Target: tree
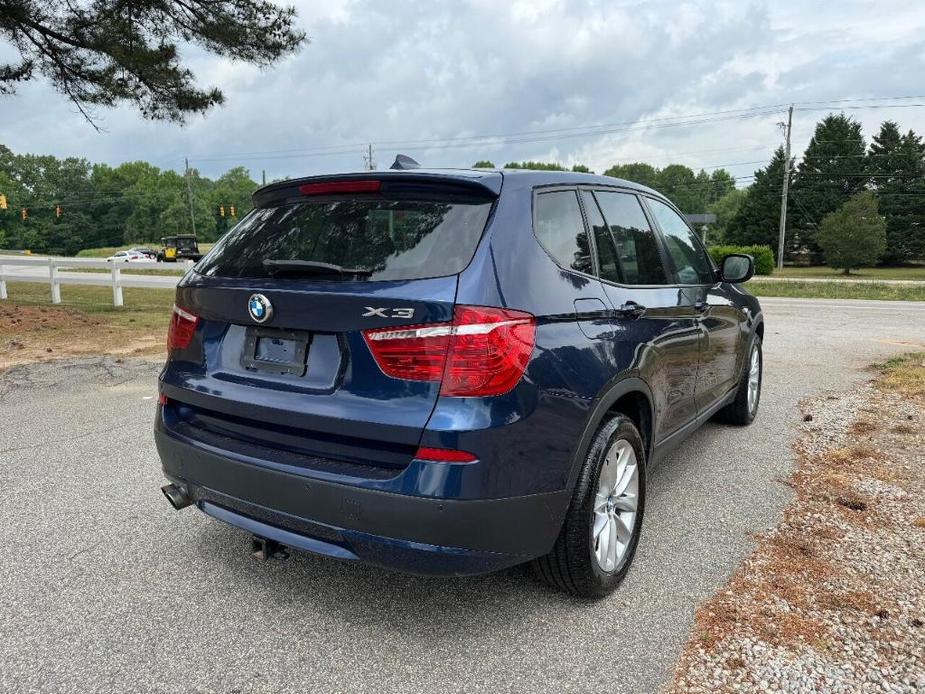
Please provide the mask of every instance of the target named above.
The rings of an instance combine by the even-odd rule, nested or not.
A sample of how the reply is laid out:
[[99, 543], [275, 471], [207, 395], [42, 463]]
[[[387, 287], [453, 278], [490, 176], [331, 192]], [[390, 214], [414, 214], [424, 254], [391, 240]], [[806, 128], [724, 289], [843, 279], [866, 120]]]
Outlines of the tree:
[[18, 223], [17, 216], [18, 206], [21, 200], [21, 193], [18, 183], [11, 178], [10, 172], [13, 155], [9, 149], [0, 144], [0, 192], [6, 197], [7, 209], [0, 208], [0, 231], [5, 237], [4, 248], [17, 248], [18, 235], [15, 230]]
[[479, 160], [473, 164], [472, 168], [478, 169], [479, 168], [493, 169], [496, 168], [493, 162], [489, 160]]
[[648, 163], [640, 162], [626, 164], [617, 164], [604, 171], [603, 175], [630, 181], [652, 188], [657, 188], [659, 173], [657, 169]]
[[[62, 159], [41, 155], [17, 155], [0, 144], [0, 192], [7, 197], [8, 210], [0, 210], [0, 231], [4, 232], [7, 247], [53, 253], [72, 254], [83, 249], [156, 242], [169, 233], [188, 233], [192, 231], [188, 185], [192, 193], [196, 232], [202, 241], [213, 241], [252, 208], [251, 196], [257, 185], [243, 166], [231, 169], [214, 181], [202, 176], [194, 169], [186, 176], [171, 170], [164, 171], [144, 161], [128, 162], [114, 168], [104, 164], [92, 165], [85, 160], [74, 158]], [[28, 209], [27, 219], [20, 218], [22, 208]], [[226, 209], [224, 218], [218, 213], [221, 205]]]
[[[171, 192], [169, 205], [160, 213], [159, 220], [162, 234], [186, 234], [193, 233], [193, 226], [190, 216], [190, 206], [187, 191], [187, 177], [172, 171], [165, 171], [160, 178], [161, 184]], [[196, 168], [189, 171], [189, 185], [192, 191], [192, 205], [195, 222], [195, 232], [201, 241], [212, 241], [216, 239], [217, 212], [211, 204], [211, 181], [200, 176]]]
[[0, 36], [18, 53], [19, 61], [0, 65], [0, 94], [13, 95], [18, 84], [43, 75], [93, 124], [93, 107], [111, 107], [126, 101], [134, 104], [146, 118], [183, 122], [189, 114], [202, 113], [225, 100], [219, 88], [200, 89], [196, 84], [193, 73], [181, 63], [177, 42], [192, 43], [218, 56], [266, 67], [296, 50], [306, 36], [294, 27], [295, 11], [292, 7], [278, 7], [268, 0], [96, 0], [86, 3], [39, 0], [0, 0]]
[[704, 211], [704, 206], [702, 202], [702, 195], [704, 186], [709, 184], [709, 177], [704, 174], [706, 181], [697, 178], [693, 170], [686, 166], [678, 164], [672, 164], [665, 167], [659, 172], [656, 188], [678, 206], [683, 213], [699, 213]]
[[[219, 215], [216, 221], [216, 233], [219, 238], [240, 219], [249, 212], [252, 207], [251, 196], [258, 186], [250, 177], [249, 171], [243, 167], [236, 167], [229, 170], [215, 181], [211, 195], [212, 209], [224, 208], [224, 216]], [[235, 216], [231, 217], [233, 208]]]
[[605, 171], [604, 175], [635, 182], [657, 190], [671, 199], [684, 213], [705, 213], [709, 206], [735, 187], [734, 178], [726, 171], [720, 168], [709, 175], [703, 170], [696, 174], [689, 167], [678, 164], [672, 164], [660, 170], [647, 163], [638, 162], [634, 163], [614, 165]]
[[855, 194], [866, 189], [869, 178], [865, 162], [866, 146], [862, 136], [860, 123], [843, 114], [831, 114], [817, 124], [794, 178], [791, 199], [798, 242], [812, 252], [818, 252], [819, 248], [815, 240], [816, 230], [823, 217], [836, 210]]
[[739, 210], [748, 196], [748, 191], [733, 188], [708, 207], [708, 212], [716, 215], [717, 220], [712, 226], [709, 236], [711, 243], [719, 244], [727, 242], [730, 228]]
[[[784, 147], [778, 147], [767, 167], [756, 171], [754, 183], [746, 189], [746, 194], [725, 230], [725, 242], [740, 245], [767, 245], [774, 249], [778, 247], [781, 189], [785, 163]], [[791, 223], [794, 209], [790, 205], [786, 224], [788, 238], [792, 238]], [[789, 164], [792, 169], [792, 160]]]
[[883, 261], [890, 264], [897, 264], [925, 257], [925, 148], [920, 137], [911, 130], [903, 136], [895, 122], [885, 121], [878, 134], [874, 137], [867, 156], [872, 185], [878, 197], [880, 212], [886, 220], [886, 232], [887, 246]]
[[736, 190], [735, 179], [727, 170], [720, 168], [714, 170], [710, 177], [710, 184], [708, 205], [714, 204], [728, 194]]
[[832, 267], [842, 269], [847, 276], [853, 268], [874, 265], [884, 253], [886, 246], [886, 225], [884, 219], [880, 216], [876, 197], [868, 190], [855, 195], [837, 210], [826, 215], [823, 219], [817, 235], [817, 241], [823, 251], [827, 264]]

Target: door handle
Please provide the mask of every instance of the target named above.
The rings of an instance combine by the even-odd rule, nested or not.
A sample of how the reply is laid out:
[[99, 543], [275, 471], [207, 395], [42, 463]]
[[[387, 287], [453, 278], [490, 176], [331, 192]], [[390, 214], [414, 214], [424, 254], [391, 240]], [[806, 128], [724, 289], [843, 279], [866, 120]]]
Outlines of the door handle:
[[627, 301], [614, 311], [616, 315], [621, 318], [637, 319], [644, 315], [646, 311], [646, 307], [633, 301]]

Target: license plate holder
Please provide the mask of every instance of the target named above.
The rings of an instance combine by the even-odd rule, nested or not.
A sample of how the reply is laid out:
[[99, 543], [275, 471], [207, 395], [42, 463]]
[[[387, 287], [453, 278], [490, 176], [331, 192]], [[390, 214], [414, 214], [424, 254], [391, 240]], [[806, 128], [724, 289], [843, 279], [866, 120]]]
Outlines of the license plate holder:
[[252, 327], [246, 331], [243, 359], [243, 364], [246, 369], [265, 373], [281, 375], [303, 376], [307, 369], [307, 357], [311, 336], [308, 332]]

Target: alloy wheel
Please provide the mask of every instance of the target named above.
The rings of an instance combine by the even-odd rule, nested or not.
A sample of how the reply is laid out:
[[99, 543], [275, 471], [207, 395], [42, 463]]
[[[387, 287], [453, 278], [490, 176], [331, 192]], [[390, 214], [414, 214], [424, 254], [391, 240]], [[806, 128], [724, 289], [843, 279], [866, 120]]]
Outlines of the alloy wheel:
[[627, 440], [621, 439], [613, 443], [607, 453], [599, 477], [598, 489], [594, 499], [592, 534], [593, 551], [598, 564], [604, 572], [613, 572], [619, 568], [632, 540], [637, 517], [639, 485], [639, 469], [634, 448]]
[[761, 369], [760, 360], [760, 356], [758, 347], [754, 346], [751, 353], [748, 381], [748, 397], [747, 404], [749, 413], [753, 413], [757, 406], [760, 384]]

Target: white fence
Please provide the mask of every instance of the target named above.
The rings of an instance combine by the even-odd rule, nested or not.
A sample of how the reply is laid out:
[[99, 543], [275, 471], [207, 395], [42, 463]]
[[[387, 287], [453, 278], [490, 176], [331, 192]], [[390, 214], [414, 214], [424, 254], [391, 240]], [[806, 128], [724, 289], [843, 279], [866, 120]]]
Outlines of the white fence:
[[[123, 287], [168, 288], [175, 286], [182, 276], [179, 272], [175, 275], [123, 274], [123, 270], [142, 270], [155, 269], [186, 270], [193, 264], [191, 260], [179, 263], [145, 262], [110, 262], [100, 259], [50, 257], [0, 256], [0, 301], [8, 298], [7, 281], [45, 282], [49, 284], [52, 304], [61, 303], [61, 284], [107, 286], [112, 288], [114, 306], [124, 306]], [[62, 268], [99, 270], [104, 268], [109, 273], [91, 272], [59, 272]]]

